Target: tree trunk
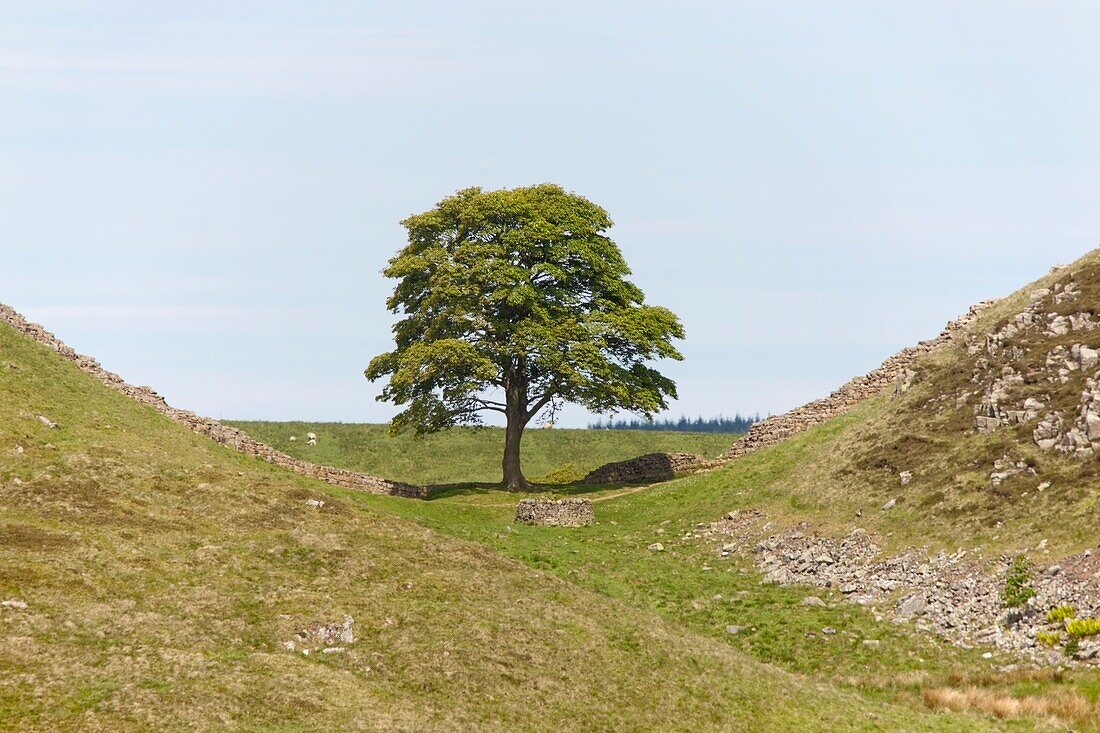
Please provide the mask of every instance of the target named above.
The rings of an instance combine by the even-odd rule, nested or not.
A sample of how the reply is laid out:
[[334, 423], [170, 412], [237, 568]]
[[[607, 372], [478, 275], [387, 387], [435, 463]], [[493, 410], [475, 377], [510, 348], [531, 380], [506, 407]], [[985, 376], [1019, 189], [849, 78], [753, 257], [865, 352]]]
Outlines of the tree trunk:
[[529, 489], [530, 485], [523, 475], [521, 467], [520, 446], [523, 432], [527, 421], [526, 388], [519, 379], [515, 379], [505, 387], [506, 397], [506, 410], [505, 449], [502, 463], [503, 475], [503, 483], [507, 491], [523, 491]]
[[521, 467], [520, 452], [520, 447], [524, 426], [521, 417], [509, 414], [505, 434], [505, 447], [502, 465], [503, 471], [503, 482], [507, 491], [523, 491], [529, 489], [530, 485], [523, 475]]

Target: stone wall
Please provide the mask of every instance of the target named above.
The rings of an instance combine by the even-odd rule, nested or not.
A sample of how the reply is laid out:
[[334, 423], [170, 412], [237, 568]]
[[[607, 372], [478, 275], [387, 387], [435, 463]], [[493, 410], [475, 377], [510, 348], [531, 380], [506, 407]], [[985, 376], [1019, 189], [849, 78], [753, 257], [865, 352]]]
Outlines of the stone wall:
[[949, 344], [959, 342], [961, 336], [976, 320], [979, 314], [997, 301], [988, 300], [971, 307], [967, 314], [949, 323], [939, 336], [904, 349], [886, 360], [880, 367], [865, 375], [854, 378], [825, 398], [814, 401], [783, 414], [769, 417], [753, 425], [745, 436], [731, 447], [721, 458], [728, 461], [776, 444], [849, 411], [859, 403], [882, 392], [888, 388], [904, 389], [911, 378], [910, 367], [917, 358]]
[[522, 499], [516, 506], [515, 521], [525, 523], [550, 526], [577, 527], [591, 524], [595, 521], [592, 503], [589, 499], [569, 499], [557, 500], [535, 499]]
[[399, 483], [347, 470], [314, 464], [292, 457], [254, 439], [242, 431], [188, 411], [170, 407], [163, 398], [149, 387], [136, 387], [127, 383], [118, 375], [104, 369], [96, 360], [76, 352], [39, 325], [28, 321], [10, 307], [0, 304], [0, 322], [6, 323], [20, 333], [49, 348], [107, 386], [149, 407], [196, 432], [232, 449], [264, 460], [297, 473], [335, 485], [356, 490], [416, 498], [427, 496], [427, 488]]
[[624, 461], [606, 464], [589, 473], [580, 483], [586, 484], [648, 482], [668, 480], [680, 475], [720, 465], [720, 463], [695, 454], [677, 452], [679, 453], [655, 453]]

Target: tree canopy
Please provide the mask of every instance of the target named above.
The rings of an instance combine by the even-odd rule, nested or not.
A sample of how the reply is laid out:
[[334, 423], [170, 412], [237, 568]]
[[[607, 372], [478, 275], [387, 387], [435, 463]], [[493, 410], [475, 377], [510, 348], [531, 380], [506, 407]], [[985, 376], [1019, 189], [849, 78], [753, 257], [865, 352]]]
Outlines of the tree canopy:
[[398, 282], [386, 306], [401, 317], [393, 327], [395, 349], [374, 358], [365, 373], [371, 381], [390, 377], [379, 398], [405, 407], [391, 422], [391, 429], [431, 432], [457, 424], [479, 424], [485, 412], [500, 412], [507, 420], [503, 481], [511, 490], [527, 487], [519, 465], [519, 443], [523, 429], [540, 411], [556, 409], [563, 401], [579, 404], [597, 413], [619, 409], [647, 416], [666, 408], [666, 398], [676, 396], [675, 384], [645, 362], [657, 359], [683, 359], [671, 341], [685, 337], [680, 320], [666, 308], [644, 304], [643, 292], [626, 278], [631, 273], [617, 245], [605, 234], [613, 224], [605, 209], [552, 183], [487, 192], [477, 188], [462, 189], [430, 210], [403, 220], [409, 241], [382, 272]]

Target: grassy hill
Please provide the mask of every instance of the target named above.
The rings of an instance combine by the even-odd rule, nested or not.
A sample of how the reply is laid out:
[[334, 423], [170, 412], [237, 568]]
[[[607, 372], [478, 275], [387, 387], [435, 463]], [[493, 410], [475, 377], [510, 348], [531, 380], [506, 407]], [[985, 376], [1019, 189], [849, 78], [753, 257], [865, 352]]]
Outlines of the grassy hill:
[[[386, 425], [288, 422], [226, 421], [264, 442], [295, 457], [327, 465], [336, 465], [369, 474], [420, 485], [433, 485], [469, 482], [498, 482], [501, 478], [501, 455], [504, 443], [503, 428], [456, 428], [419, 438], [411, 435], [389, 436]], [[605, 430], [561, 429], [529, 429], [524, 435], [522, 449], [524, 473], [533, 480], [549, 477], [548, 483], [557, 483], [583, 477], [587, 472], [604, 464], [654, 452], [690, 452], [714, 458], [727, 448], [737, 436], [726, 434]], [[318, 446], [308, 446], [304, 438], [309, 431], [318, 435]]]
[[[51, 352], [0, 325], [0, 588], [3, 652], [0, 656], [0, 730], [759, 730], [984, 730], [992, 724], [972, 716], [931, 714], [895, 704], [884, 697], [785, 672], [744, 654], [739, 645], [658, 610], [660, 599], [637, 602], [556, 568], [540, 570], [537, 556], [518, 562], [486, 545], [459, 539], [461, 521], [444, 532], [393, 516], [392, 509], [413, 515], [433, 504], [411, 500], [386, 505], [291, 474], [217, 446], [99, 384]], [[316, 642], [304, 656], [298, 631], [352, 617], [355, 640], [328, 654]], [[566, 552], [560, 533], [521, 530], [531, 554]]]
[[[1032, 292], [1074, 282], [1081, 295], [1060, 303], [1035, 300], [1044, 316], [1100, 312], [1100, 253], [1094, 253], [1005, 299], [980, 317], [969, 340], [922, 358], [915, 364], [911, 388], [899, 396], [883, 395], [818, 428], [717, 471], [643, 489], [576, 487], [569, 491], [596, 499], [598, 527], [573, 530], [515, 527], [510, 523], [515, 496], [479, 488], [456, 489], [421, 504], [376, 497], [348, 497], [354, 502], [400, 515], [443, 533], [479, 541], [501, 553], [632, 606], [649, 610], [790, 671], [840, 683], [859, 693], [914, 704], [939, 699], [938, 691], [972, 695], [993, 711], [1004, 701], [1031, 697], [1068, 711], [1061, 724], [1083, 731], [1100, 727], [1100, 674], [1008, 671], [1015, 660], [996, 655], [991, 659], [913, 634], [880, 619], [878, 611], [844, 605], [836, 593], [825, 593], [826, 607], [801, 605], [810, 590], [759, 585], [760, 575], [742, 559], [716, 563], [711, 544], [695, 541], [696, 527], [740, 508], [764, 510], [776, 529], [805, 521], [812, 530], [842, 536], [857, 526], [873, 532], [887, 551], [918, 545], [952, 552], [964, 546], [977, 558], [1024, 553], [1049, 564], [1072, 552], [1099, 547], [1097, 457], [1080, 458], [1038, 448], [1032, 434], [1043, 414], [984, 434], [977, 431], [975, 407], [1008, 366], [1026, 377], [1007, 391], [1010, 404], [1036, 394], [1052, 408], [1073, 412], [1090, 373], [1077, 372], [1063, 383], [1047, 374], [1047, 354], [1079, 342], [1100, 348], [1100, 329], [1052, 335], [1040, 329], [1017, 335], [991, 359], [985, 336], [1000, 332], [1033, 302]], [[995, 484], [990, 478], [1005, 455], [1028, 468]], [[667, 548], [655, 555], [645, 547], [658, 540]], [[742, 630], [730, 639], [725, 630], [733, 624]], [[893, 499], [890, 512], [880, 508]]]
[[[1086, 327], [1056, 335], [1045, 330], [1051, 318], [1083, 314], [1092, 319], [1100, 312], [1100, 251], [1096, 251], [1020, 290], [981, 315], [967, 340], [923, 357], [914, 364], [911, 389], [899, 396], [884, 395], [861, 405], [854, 412], [760, 459], [759, 465], [771, 466], [782, 478], [757, 481], [746, 496], [780, 516], [811, 517], [817, 525], [841, 530], [852, 525], [857, 512], [862, 512], [861, 525], [876, 530], [895, 547], [913, 544], [946, 549], [981, 546], [986, 554], [1026, 552], [1045, 540], [1043, 556], [1051, 559], [1100, 545], [1100, 452], [1082, 458], [1038, 447], [1033, 433], [1047, 414], [1060, 413], [1068, 425], [1079, 412], [1087, 382], [1100, 366], [1070, 371], [1063, 383], [1049, 355], [1078, 343], [1100, 349], [1100, 328]], [[975, 425], [991, 392], [1000, 392], [998, 412], [1017, 413], [1020, 419], [983, 433]], [[1004, 338], [1007, 326], [1028, 310], [1035, 312], [1036, 325]], [[1078, 295], [1056, 303], [1056, 289], [1064, 289], [1071, 282]], [[1035, 397], [1043, 407], [1022, 415], [1026, 399]], [[728, 476], [742, 476], [757, 462], [731, 468]], [[893, 498], [896, 508], [884, 513], [877, 508]], [[995, 479], [1008, 462], [1012, 474]], [[912, 476], [903, 484], [902, 472]]]

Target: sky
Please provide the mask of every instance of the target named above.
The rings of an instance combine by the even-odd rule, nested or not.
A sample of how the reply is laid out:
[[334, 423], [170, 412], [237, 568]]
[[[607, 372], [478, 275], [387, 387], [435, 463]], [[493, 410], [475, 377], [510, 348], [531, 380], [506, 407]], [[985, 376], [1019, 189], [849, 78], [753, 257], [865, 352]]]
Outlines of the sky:
[[[684, 361], [661, 366], [680, 388], [668, 414], [777, 413], [825, 394], [905, 346], [934, 335], [973, 302], [1009, 292], [1100, 245], [1100, 4], [1093, 2], [645, 2], [232, 2], [72, 2], [0, 0], [0, 299], [133, 383], [152, 385], [175, 405], [218, 418], [383, 422], [397, 412], [361, 374], [372, 356], [390, 349], [392, 317], [383, 305], [394, 284], [379, 273], [405, 241], [399, 221], [465, 186], [499, 188], [553, 181], [604, 206], [617, 224], [612, 231], [648, 301], [671, 308], [685, 322]], [[583, 426], [590, 416], [573, 406], [560, 415], [561, 426]]]

